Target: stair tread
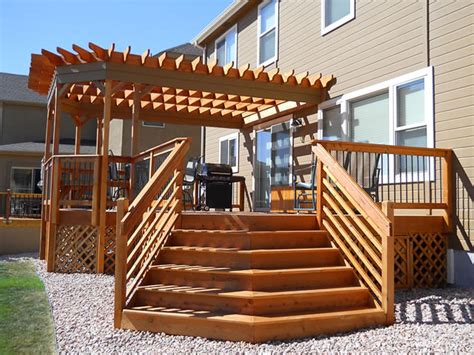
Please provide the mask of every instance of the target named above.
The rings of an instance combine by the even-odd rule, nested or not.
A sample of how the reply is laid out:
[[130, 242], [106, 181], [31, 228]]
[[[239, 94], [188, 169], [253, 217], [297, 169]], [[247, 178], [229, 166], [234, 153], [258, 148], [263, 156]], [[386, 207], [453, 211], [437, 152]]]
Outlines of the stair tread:
[[290, 233], [298, 235], [299, 234], [308, 234], [315, 233], [319, 234], [326, 233], [325, 231], [316, 229], [317, 230], [279, 230], [275, 231], [271, 230], [266, 231], [256, 230], [258, 231], [245, 229], [227, 230], [216, 229], [218, 230], [211, 229], [207, 230], [208, 229], [174, 229], [172, 233], [179, 233], [200, 234], [198, 233], [229, 235], [239, 235], [243, 233], [253, 235], [265, 235], [270, 233], [274, 235], [278, 235], [281, 234], [285, 235]]
[[292, 290], [290, 291], [260, 291], [238, 290], [226, 290], [219, 288], [215, 288], [197, 287], [177, 285], [157, 284], [155, 285], [148, 285], [139, 287], [140, 290], [159, 293], [161, 292], [168, 293], [180, 293], [196, 295], [210, 295], [222, 297], [245, 298], [265, 298], [284, 297], [302, 295], [310, 295], [314, 296], [321, 295], [333, 295], [350, 292], [363, 292], [368, 291], [366, 287], [361, 286], [341, 287], [318, 289]]
[[334, 252], [339, 252], [338, 248], [330, 247], [323, 247], [301, 248], [270, 249], [254, 249], [250, 250], [237, 248], [234, 247], [228, 248], [206, 247], [194, 246], [167, 246], [162, 248], [162, 250], [179, 251], [204, 252], [220, 253], [255, 254], [265, 254], [288, 253], [308, 253], [325, 251]]
[[250, 315], [231, 313], [214, 312], [210, 311], [188, 309], [184, 309], [165, 307], [141, 306], [126, 308], [123, 312], [134, 313], [143, 313], [154, 316], [167, 316], [172, 318], [176, 317], [199, 318], [211, 319], [215, 321], [224, 321], [256, 324], [257, 323], [280, 322], [288, 322], [309, 319], [315, 319], [322, 320], [332, 318], [339, 318], [343, 319], [344, 317], [371, 314], [383, 314], [383, 310], [379, 308], [369, 307], [351, 307], [347, 309], [327, 312], [301, 312], [280, 314], [260, 315]]
[[293, 274], [313, 272], [349, 271], [353, 269], [349, 266], [333, 266], [317, 267], [281, 269], [237, 269], [226, 267], [203, 266], [195, 265], [173, 264], [160, 264], [151, 266], [151, 269], [158, 270], [168, 270], [179, 271], [196, 272], [209, 273], [232, 274], [272, 274], [277, 274], [286, 273]]

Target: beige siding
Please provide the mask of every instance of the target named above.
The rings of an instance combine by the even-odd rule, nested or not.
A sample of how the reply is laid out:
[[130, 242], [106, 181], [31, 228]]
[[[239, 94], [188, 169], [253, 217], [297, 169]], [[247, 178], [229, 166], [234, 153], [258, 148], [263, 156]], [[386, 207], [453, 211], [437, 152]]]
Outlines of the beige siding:
[[[447, 1], [443, 2], [431, 0], [429, 8], [430, 30], [429, 38], [430, 58], [430, 64], [434, 66], [435, 77], [434, 75], [435, 93], [434, 99], [435, 111], [435, 127], [436, 135], [435, 139], [437, 147], [445, 147], [454, 149], [461, 165], [457, 167], [457, 175], [465, 175], [468, 180], [457, 179], [458, 185], [458, 203], [457, 214], [459, 218], [458, 227], [461, 231], [460, 236], [467, 235], [471, 245], [474, 241], [474, 207], [472, 199], [467, 190], [474, 179], [474, 35], [473, 31], [474, 17], [474, 4], [471, 0]], [[469, 242], [464, 236], [455, 241], [453, 247], [457, 247], [457, 241], [463, 248], [468, 248]]]
[[[332, 97], [359, 89], [421, 69], [430, 65], [434, 67], [435, 146], [454, 148], [464, 173], [471, 184], [474, 177], [474, 38], [473, 34], [474, 14], [474, 2], [470, 0], [424, 0], [382, 1], [356, 0], [356, 18], [322, 37], [320, 23], [320, 0], [284, 1], [280, 2], [279, 23], [279, 49], [277, 65], [284, 71], [292, 69], [313, 73], [334, 74], [338, 81], [331, 91]], [[250, 63], [255, 68], [257, 59], [257, 8], [255, 7], [238, 20], [238, 64]], [[308, 148], [303, 148], [316, 133], [316, 115], [310, 115], [306, 120], [306, 127], [296, 133], [294, 141], [295, 164], [304, 166], [309, 160]], [[469, 201], [471, 207], [458, 210], [464, 224], [470, 226], [466, 232], [472, 246], [474, 239], [474, 208], [471, 197], [460, 187], [460, 200]], [[218, 139], [221, 135], [228, 134], [228, 130], [208, 128], [206, 140], [206, 157], [208, 161], [218, 161]], [[243, 145], [242, 133], [240, 139], [240, 169], [247, 177], [251, 177], [251, 144]], [[469, 242], [464, 241], [462, 246], [467, 247]], [[247, 187], [252, 188], [250, 179]], [[213, 43], [207, 45], [213, 48]]]

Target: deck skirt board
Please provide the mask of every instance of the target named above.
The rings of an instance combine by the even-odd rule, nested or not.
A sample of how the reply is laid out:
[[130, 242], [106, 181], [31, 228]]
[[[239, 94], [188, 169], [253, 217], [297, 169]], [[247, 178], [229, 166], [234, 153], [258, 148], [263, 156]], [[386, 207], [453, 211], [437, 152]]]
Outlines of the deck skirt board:
[[173, 231], [166, 245], [161, 249], [131, 301], [123, 312], [122, 328], [135, 329], [181, 335], [200, 336], [216, 339], [255, 342], [289, 339], [352, 330], [358, 328], [385, 324], [385, 314], [377, 305], [368, 289], [360, 283], [352, 267], [346, 265], [339, 250], [330, 244], [326, 231], [317, 229], [314, 216], [253, 214], [203, 213], [182, 213], [181, 225]]

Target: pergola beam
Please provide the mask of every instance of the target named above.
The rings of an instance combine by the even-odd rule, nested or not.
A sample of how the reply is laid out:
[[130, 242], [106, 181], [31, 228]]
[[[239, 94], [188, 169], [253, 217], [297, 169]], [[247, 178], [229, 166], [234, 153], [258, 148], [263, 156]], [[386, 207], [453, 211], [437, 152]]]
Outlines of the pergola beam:
[[285, 85], [262, 81], [231, 78], [223, 76], [207, 75], [184, 71], [128, 65], [124, 63], [104, 62], [85, 63], [87, 64], [61, 66], [56, 68], [58, 83], [72, 83], [101, 80], [105, 79], [126, 82], [191, 90], [214, 92], [246, 96], [261, 97], [279, 100], [287, 100], [319, 104], [320, 93], [318, 88], [310, 87], [301, 87], [297, 85]]

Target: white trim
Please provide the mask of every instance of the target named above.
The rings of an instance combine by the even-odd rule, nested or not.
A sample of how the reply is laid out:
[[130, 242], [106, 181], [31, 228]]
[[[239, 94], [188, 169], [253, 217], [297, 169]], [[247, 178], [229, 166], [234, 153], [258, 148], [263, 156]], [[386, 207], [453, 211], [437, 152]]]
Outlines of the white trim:
[[[323, 138], [323, 130], [324, 110], [339, 105], [343, 116], [343, 135], [342, 140], [351, 140], [350, 123], [351, 119], [350, 114], [350, 103], [354, 101], [362, 99], [388, 91], [389, 97], [389, 135], [388, 140], [390, 145], [396, 145], [396, 133], [409, 129], [426, 127], [427, 135], [427, 148], [435, 148], [434, 135], [434, 114], [433, 97], [434, 93], [433, 86], [433, 67], [430, 66], [417, 71], [400, 76], [341, 96], [324, 102], [319, 105], [318, 114], [317, 135], [319, 140]], [[425, 110], [425, 121], [400, 127], [397, 127], [397, 88], [402, 85], [418, 80], [424, 78]], [[410, 180], [402, 173], [397, 173], [388, 180], [382, 176], [382, 183], [404, 182]], [[423, 177], [425, 181], [435, 176], [434, 171], [434, 164], [431, 164], [432, 169]], [[393, 160], [391, 160], [389, 170], [394, 173], [395, 169]]]
[[350, 10], [349, 14], [345, 16], [333, 23], [327, 26], [326, 25], [326, 18], [325, 14], [326, 10], [326, 1], [329, 1], [327, 0], [321, 0], [321, 35], [323, 36], [350, 21], [354, 19], [355, 17], [355, 0], [350, 0]]
[[232, 169], [233, 173], [237, 173], [239, 170], [239, 156], [240, 150], [239, 143], [239, 136], [240, 136], [239, 132], [235, 132], [221, 137], [220, 136], [219, 141], [218, 155], [219, 157], [219, 163], [221, 163], [221, 142], [226, 140], [228, 141], [234, 139], [236, 140], [236, 152], [235, 150], [236, 156], [236, 167], [232, 166]]
[[[271, 64], [276, 62], [278, 59], [279, 45], [279, 0], [265, 0], [258, 6], [257, 29], [257, 66], [261, 66], [265, 67]], [[260, 38], [274, 29], [275, 29], [275, 55], [271, 58], [262, 63], [260, 61]], [[265, 32], [261, 34], [261, 8], [273, 1], [275, 2], [275, 27], [271, 29], [269, 29]]]
[[[230, 32], [234, 30], [235, 32], [235, 57], [234, 66], [232, 67], [236, 68], [238, 66], [237, 61], [238, 63], [238, 34], [237, 23], [236, 23], [223, 34], [214, 41], [214, 59], [217, 60], [217, 46], [218, 42], [222, 41], [226, 42], [226, 37]], [[227, 47], [225, 42], [224, 46], [225, 52], [225, 57], [227, 57], [227, 52], [226, 54]], [[218, 65], [223, 66], [224, 66], [229, 63], [218, 63]]]
[[[161, 122], [154, 122], [142, 121], [142, 126], [145, 127], [149, 127], [163, 129], [165, 128], [165, 123]], [[156, 125], [159, 124], [161, 125]]]

